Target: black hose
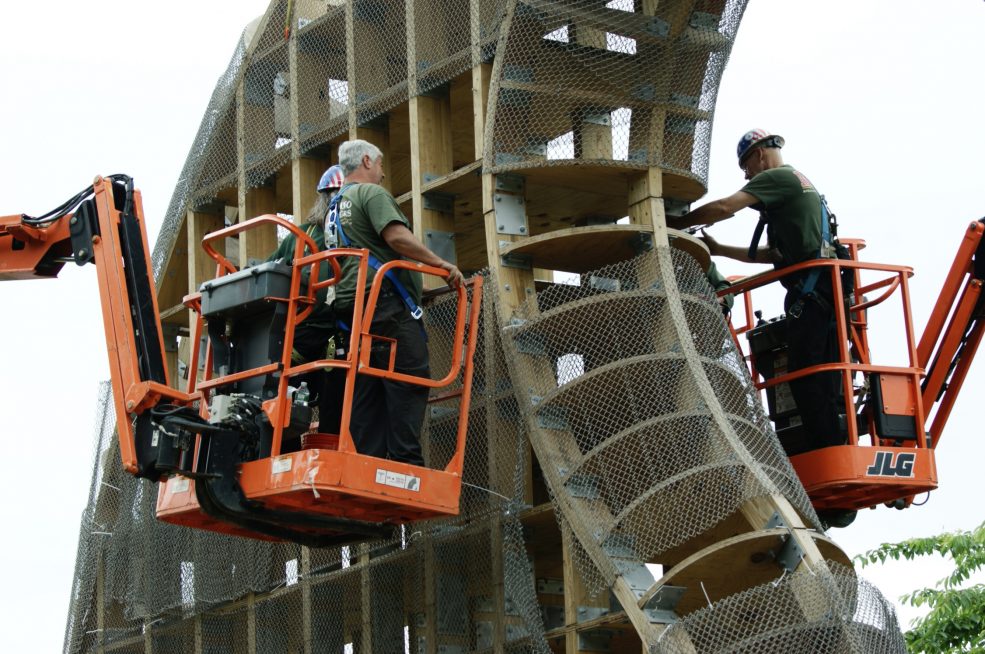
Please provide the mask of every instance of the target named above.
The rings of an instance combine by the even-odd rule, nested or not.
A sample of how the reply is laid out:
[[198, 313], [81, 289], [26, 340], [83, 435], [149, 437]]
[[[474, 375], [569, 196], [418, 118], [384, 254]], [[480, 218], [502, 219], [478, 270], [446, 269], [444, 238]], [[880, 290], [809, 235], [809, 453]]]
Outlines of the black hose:
[[[22, 214], [22, 222], [31, 226], [39, 227], [56, 221], [72, 212], [84, 201], [93, 195], [94, 187], [90, 185], [54, 209], [38, 217]], [[123, 174], [113, 174], [106, 177], [115, 183], [125, 184], [127, 188], [125, 213], [132, 208], [132, 200], [133, 182], [130, 176]]]

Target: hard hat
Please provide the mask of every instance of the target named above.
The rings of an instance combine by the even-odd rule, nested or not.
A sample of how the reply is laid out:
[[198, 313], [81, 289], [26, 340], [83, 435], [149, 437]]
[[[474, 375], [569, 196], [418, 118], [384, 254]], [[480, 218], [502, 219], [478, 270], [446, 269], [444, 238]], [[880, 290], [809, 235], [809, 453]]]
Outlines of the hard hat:
[[323, 174], [317, 186], [317, 191], [324, 192], [341, 188], [344, 182], [344, 172], [341, 166], [336, 164], [327, 169]]
[[774, 147], [781, 148], [785, 145], [785, 140], [782, 136], [771, 134], [763, 129], [754, 129], [745, 133], [740, 140], [737, 147], [737, 154], [740, 166], [753, 149], [760, 147]]

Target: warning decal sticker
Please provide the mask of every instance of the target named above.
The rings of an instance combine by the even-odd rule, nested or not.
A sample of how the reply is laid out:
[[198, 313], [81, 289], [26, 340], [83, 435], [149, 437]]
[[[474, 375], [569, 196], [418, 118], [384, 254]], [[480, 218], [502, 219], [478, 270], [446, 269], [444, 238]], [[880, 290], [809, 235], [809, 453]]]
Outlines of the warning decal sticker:
[[415, 476], [389, 471], [382, 469], [376, 469], [376, 483], [412, 491], [416, 492], [420, 492], [420, 478]]

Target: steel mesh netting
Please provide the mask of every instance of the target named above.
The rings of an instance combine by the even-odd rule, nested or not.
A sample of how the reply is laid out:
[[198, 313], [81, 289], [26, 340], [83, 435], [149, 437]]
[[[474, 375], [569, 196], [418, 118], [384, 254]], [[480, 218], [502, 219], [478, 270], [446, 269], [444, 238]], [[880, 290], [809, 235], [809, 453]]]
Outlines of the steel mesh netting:
[[[469, 652], [490, 648], [497, 620], [495, 588], [504, 588], [503, 640], [510, 652], [547, 652], [530, 563], [517, 514], [522, 502], [526, 440], [502, 354], [493, 293], [486, 293], [481, 314], [461, 517], [409, 525], [392, 539], [344, 547], [306, 550], [294, 544], [278, 544], [225, 536], [158, 522], [154, 516], [158, 487], [127, 475], [120, 465], [108, 384], [102, 389], [97, 466], [80, 539], [71, 610], [66, 631], [66, 652], [143, 651], [148, 642], [155, 652], [247, 652], [250, 632], [257, 652], [339, 652], [348, 644], [354, 652], [404, 652], [405, 641], [414, 647], [425, 634]], [[447, 370], [454, 320], [454, 296], [444, 295], [429, 303], [426, 314], [434, 371]], [[439, 415], [430, 415], [422, 440], [430, 462], [450, 456], [449, 437]], [[311, 597], [305, 618], [305, 592]], [[101, 618], [106, 628], [96, 630]]]
[[247, 188], [254, 188], [266, 184], [270, 176], [291, 160], [291, 136], [289, 58], [288, 43], [281, 34], [280, 42], [264, 50], [257, 49], [243, 72], [243, 131], [240, 136], [243, 141]]
[[220, 190], [237, 186], [236, 107], [236, 85], [247, 47], [245, 33], [240, 39], [225, 71], [218, 80], [174, 189], [163, 223], [155, 243], [151, 259], [155, 277], [159, 284], [167, 261], [175, 247], [189, 203], [201, 204], [213, 199]]
[[484, 168], [490, 172], [545, 165], [568, 165], [576, 161], [637, 167], [656, 166], [706, 183], [711, 125], [719, 83], [746, 4], [745, 0], [683, 0], [655, 3], [656, 9], [632, 0], [562, 0], [516, 0], [498, 46], [490, 99]]
[[676, 652], [707, 653], [747, 653], [798, 651], [815, 654], [840, 653], [872, 654], [907, 652], [893, 607], [873, 585], [855, 575], [851, 568], [828, 562], [829, 571], [816, 571], [803, 568], [774, 582], [752, 588], [717, 602], [709, 607], [693, 612], [669, 628], [654, 651], [669, 654]]
[[[506, 339], [508, 353], [536, 452], [565, 529], [580, 523], [602, 551], [629, 548], [637, 561], [659, 560], [660, 554], [699, 535], [729, 517], [749, 498], [771, 494], [774, 483], [810, 523], [817, 524], [816, 515], [769, 425], [704, 274], [691, 256], [662, 248], [581, 276], [579, 285], [555, 284], [518, 308]], [[598, 591], [618, 574], [615, 564], [604, 557], [592, 562], [579, 555], [584, 573]], [[689, 338], [714, 391], [709, 395], [694, 376], [680, 337]], [[686, 324], [675, 324], [667, 293], [678, 295]], [[674, 277], [672, 285], [662, 278], [659, 257], [669, 258]], [[716, 410], [727, 416], [724, 423], [714, 420]]]
[[363, 124], [395, 107], [408, 99], [408, 82], [406, 8], [403, 0], [352, 0], [354, 77], [350, 84], [351, 102], [355, 103], [358, 124]]
[[346, 16], [344, 2], [317, 3], [309, 10], [299, 6], [297, 41], [297, 82], [300, 147], [301, 154], [349, 131], [348, 73], [346, 54]]
[[415, 70], [418, 93], [426, 93], [471, 68], [472, 64], [470, 20], [470, 0], [416, 0], [413, 6], [414, 16], [414, 35]]

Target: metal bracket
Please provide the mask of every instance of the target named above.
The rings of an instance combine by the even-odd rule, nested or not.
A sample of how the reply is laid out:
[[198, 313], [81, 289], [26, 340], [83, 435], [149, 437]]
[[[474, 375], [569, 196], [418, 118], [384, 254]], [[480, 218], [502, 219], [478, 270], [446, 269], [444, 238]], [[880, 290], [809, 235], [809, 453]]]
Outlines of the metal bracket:
[[663, 38], [668, 36], [670, 31], [670, 26], [668, 22], [658, 17], [653, 17], [648, 20], [644, 28], [646, 32], [653, 36]]
[[677, 93], [670, 93], [670, 102], [682, 106], [695, 109], [699, 106], [699, 97]]
[[494, 201], [495, 217], [497, 228], [497, 233], [503, 234], [524, 235], [528, 234], [528, 227], [524, 204], [524, 199], [520, 196], [501, 193], [494, 193]]
[[455, 196], [451, 194], [432, 191], [422, 194], [422, 205], [424, 209], [436, 211], [441, 213], [450, 214], [454, 214], [454, 202]]
[[430, 416], [432, 420], [438, 420], [445, 417], [458, 414], [458, 410], [454, 408], [450, 407], [432, 406], [430, 409]]
[[697, 120], [695, 119], [678, 116], [670, 119], [666, 122], [666, 131], [671, 133], [680, 134], [692, 134], [695, 132]]
[[636, 554], [633, 546], [635, 539], [634, 534], [616, 533], [609, 534], [601, 544], [603, 550], [609, 557], [636, 559]]
[[525, 354], [538, 355], [544, 355], [546, 351], [545, 337], [541, 334], [529, 331], [516, 333], [514, 340], [518, 352]]
[[545, 629], [550, 630], [564, 626], [565, 622], [564, 606], [546, 605], [541, 607], [541, 614]]
[[539, 426], [546, 429], [555, 430], [568, 430], [567, 408], [551, 405], [547, 405], [537, 411], [537, 421]]
[[610, 278], [591, 275], [589, 278], [589, 287], [593, 289], [605, 291], [617, 292], [621, 290], [621, 284], [619, 279]]
[[793, 572], [797, 567], [801, 561], [803, 555], [803, 551], [796, 539], [791, 535], [785, 537], [785, 542], [776, 556], [776, 561], [788, 572]]
[[591, 113], [587, 114], [582, 117], [582, 123], [594, 124], [598, 125], [607, 126], [611, 125], [611, 115], [606, 112], [601, 113]]
[[572, 475], [566, 480], [564, 484], [571, 496], [584, 499], [598, 499], [599, 495], [598, 481], [597, 477], [586, 475]]
[[631, 90], [630, 94], [632, 98], [646, 102], [654, 102], [656, 99], [656, 87], [652, 84], [648, 83], [645, 83], [634, 86]]
[[668, 216], [681, 217], [690, 211], [690, 205], [689, 201], [665, 197], [663, 200], [665, 214]]
[[454, 264], [457, 263], [457, 258], [454, 241], [455, 237], [455, 233], [446, 231], [434, 230], [427, 230], [425, 233], [425, 245], [438, 256]]
[[679, 620], [675, 610], [681, 598], [686, 591], [686, 587], [665, 585], [660, 588], [645, 604], [642, 608], [650, 623], [671, 624]]
[[610, 613], [609, 607], [593, 606], [579, 606], [577, 609], [577, 622], [579, 623], [588, 622]]
[[529, 636], [529, 632], [526, 626], [521, 624], [507, 624], [505, 627], [505, 636], [507, 641], [512, 641], [521, 639]]
[[501, 266], [510, 268], [526, 270], [532, 270], [533, 266], [532, 259], [533, 259], [532, 255], [517, 253], [508, 253], [500, 256]]
[[578, 648], [581, 651], [598, 652], [609, 652], [613, 633], [611, 630], [607, 630], [598, 629], [578, 633]]
[[[775, 553], [775, 561], [788, 572], [793, 572], [799, 564], [803, 556], [803, 551], [791, 532], [784, 538], [784, 542], [779, 551]], [[790, 530], [778, 512], [775, 512], [767, 522], [764, 528], [766, 530], [778, 528], [785, 528], [790, 532]]]
[[501, 191], [518, 194], [523, 194], [525, 191], [525, 178], [520, 175], [505, 173], [500, 173], [495, 175], [495, 191]]
[[538, 578], [536, 581], [536, 585], [537, 593], [541, 594], [558, 595], [563, 595], [564, 589], [563, 579], [553, 578]]
[[491, 621], [481, 621], [476, 623], [475, 627], [476, 633], [476, 647], [480, 650], [491, 648], [493, 645], [493, 626]]
[[653, 237], [652, 233], [643, 232], [639, 232], [632, 237], [630, 244], [634, 251], [639, 254], [653, 250]]
[[653, 575], [645, 565], [638, 561], [632, 561], [625, 559], [614, 559], [614, 563], [617, 569], [637, 598], [642, 597], [646, 592], [655, 582]]
[[717, 32], [720, 20], [720, 15], [712, 14], [707, 12], [693, 11], [689, 20], [689, 25], [696, 29], [708, 30]]

